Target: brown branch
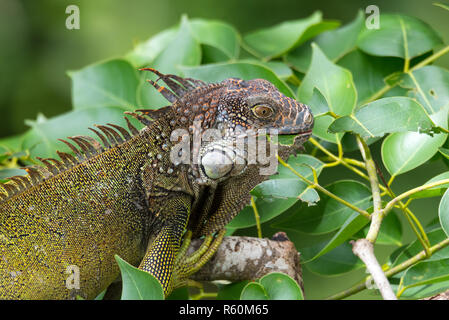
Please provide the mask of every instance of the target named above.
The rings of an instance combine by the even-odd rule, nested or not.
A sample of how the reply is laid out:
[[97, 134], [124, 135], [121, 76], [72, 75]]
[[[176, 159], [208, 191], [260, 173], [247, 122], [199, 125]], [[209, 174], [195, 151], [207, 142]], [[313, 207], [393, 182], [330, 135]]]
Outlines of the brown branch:
[[448, 290], [446, 291], [445, 291], [436, 295], [422, 299], [423, 300], [449, 300], [449, 290]]
[[[284, 232], [278, 232], [271, 239], [240, 236], [233, 236], [225, 237], [217, 252], [205, 266], [191, 277], [193, 280], [204, 281], [227, 280], [233, 282], [247, 280], [254, 280], [272, 272], [282, 272], [292, 277], [303, 289], [300, 261], [300, 255], [297, 251], [293, 243], [289, 240]], [[192, 241], [187, 253], [191, 253], [199, 247], [202, 241], [197, 239]]]

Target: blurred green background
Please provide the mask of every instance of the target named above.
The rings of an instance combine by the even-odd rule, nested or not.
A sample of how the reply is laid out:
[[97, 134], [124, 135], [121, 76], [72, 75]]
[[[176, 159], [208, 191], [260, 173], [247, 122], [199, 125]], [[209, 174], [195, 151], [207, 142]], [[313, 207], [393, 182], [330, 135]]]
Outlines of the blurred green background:
[[[433, 1], [423, 0], [368, 1], [352, 0], [339, 1], [325, 0], [304, 1], [272, 0], [243, 1], [239, 0], [214, 1], [208, 0], [185, 1], [181, 0], [149, 1], [89, 0], [0, 0], [0, 56], [1, 66], [0, 89], [0, 138], [24, 132], [26, 128], [24, 119], [35, 119], [39, 112], [49, 117], [71, 110], [71, 84], [66, 72], [80, 68], [97, 61], [123, 55], [137, 43], [179, 22], [181, 15], [185, 13], [191, 18], [202, 18], [223, 20], [233, 25], [242, 33], [268, 26], [287, 20], [306, 17], [317, 10], [322, 11], [325, 19], [334, 19], [346, 23], [354, 18], [358, 10], [364, 10], [369, 5], [377, 5], [381, 12], [402, 13], [417, 17], [428, 23], [449, 43], [449, 15], [447, 11], [433, 5]], [[318, 277], [305, 270], [306, 298], [323, 298], [351, 285], [364, 274], [364, 270], [358, 270], [337, 278]], [[425, 182], [430, 177], [448, 169], [439, 161], [426, 164], [409, 174], [403, 175], [396, 180], [397, 193]], [[68, 30], [65, 26], [66, 15], [65, 10], [69, 4], [79, 5], [81, 21], [79, 30]], [[417, 211], [423, 224], [427, 224], [426, 213], [437, 210], [438, 200], [428, 199], [412, 205], [412, 209]], [[338, 178], [355, 178], [345, 170], [340, 173], [325, 176], [321, 182], [324, 186]], [[378, 298], [371, 289], [354, 298]], [[449, 54], [437, 61], [438, 65], [449, 67]], [[380, 254], [385, 257], [393, 248], [385, 248]], [[414, 238], [404, 229], [406, 242]]]
[[[323, 11], [324, 18], [340, 20], [343, 24], [353, 19], [359, 9], [363, 10], [369, 5], [377, 5], [381, 12], [400, 12], [420, 18], [434, 27], [443, 37], [445, 42], [449, 42], [449, 21], [447, 11], [432, 5], [433, 1], [421, 0], [369, 1], [351, 0], [340, 1], [330, 0], [299, 1], [283, 0], [251, 0], [247, 1], [235, 0], [218, 1], [204, 0], [189, 1], [177, 0], [151, 1], [91, 0], [76, 1], [72, 0], [0, 0], [0, 56], [1, 66], [0, 89], [0, 113], [2, 121], [0, 128], [0, 137], [25, 132], [24, 118], [34, 119], [39, 112], [49, 117], [71, 109], [71, 83], [65, 71], [79, 68], [99, 60], [122, 55], [131, 49], [136, 42], [145, 40], [154, 34], [179, 22], [181, 14], [185, 13], [192, 18], [222, 19], [232, 24], [242, 33], [267, 26], [287, 20], [305, 17], [317, 10]], [[65, 26], [66, 15], [65, 8], [71, 4], [79, 5], [81, 21], [79, 30], [68, 30]], [[449, 66], [449, 58], [440, 59], [439, 64]]]

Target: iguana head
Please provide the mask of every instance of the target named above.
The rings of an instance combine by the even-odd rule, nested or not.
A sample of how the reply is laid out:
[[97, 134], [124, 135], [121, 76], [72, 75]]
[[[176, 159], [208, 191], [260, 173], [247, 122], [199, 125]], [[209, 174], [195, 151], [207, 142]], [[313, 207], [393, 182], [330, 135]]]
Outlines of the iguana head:
[[[204, 129], [223, 126], [231, 133], [235, 130], [244, 129], [277, 128], [279, 134], [310, 134], [313, 127], [313, 116], [309, 107], [283, 94], [272, 84], [268, 81], [263, 79], [245, 80], [230, 78], [218, 83], [208, 84], [200, 80], [179, 77], [174, 75], [165, 75], [152, 68], [144, 68], [143, 70], [153, 71], [168, 87], [160, 86], [152, 80], [147, 80], [169, 101], [173, 103], [171, 107], [177, 116], [178, 122], [183, 125], [190, 124], [195, 120], [201, 121]], [[166, 113], [168, 107], [153, 111], [152, 116], [156, 118]]]
[[158, 110], [143, 110], [152, 117], [157, 118], [163, 116], [170, 117], [170, 125], [174, 128], [184, 128], [192, 134], [199, 132], [204, 137], [212, 135], [213, 139], [203, 139], [197, 150], [193, 149], [192, 154], [199, 153], [198, 161], [197, 173], [204, 182], [221, 181], [229, 177], [240, 173], [246, 169], [248, 151], [247, 147], [239, 149], [235, 147], [236, 139], [250, 132], [256, 135], [270, 133], [275, 129], [277, 134], [284, 135], [298, 135], [295, 141], [295, 147], [299, 146], [311, 136], [314, 120], [309, 107], [283, 94], [271, 83], [263, 79], [245, 80], [230, 78], [218, 83], [208, 84], [202, 81], [188, 78], [183, 78], [173, 75], [164, 75], [151, 68], [144, 68], [158, 75], [167, 85], [162, 87], [152, 80], [148, 81], [173, 104]]
[[[139, 110], [155, 120], [161, 119], [172, 133], [180, 129], [185, 132], [172, 141], [188, 141], [191, 155], [182, 167], [172, 161], [177, 169], [176, 174], [180, 176], [185, 169], [196, 199], [189, 221], [189, 228], [193, 230], [195, 235], [209, 234], [223, 228], [248, 202], [252, 188], [276, 172], [277, 164], [276, 154], [285, 159], [311, 136], [314, 120], [309, 107], [282, 94], [274, 85], [263, 79], [245, 80], [230, 78], [218, 83], [209, 84], [199, 80], [179, 77], [175, 75], [165, 75], [151, 68], [145, 68], [160, 77], [155, 81], [148, 80], [172, 105], [156, 110]], [[272, 148], [271, 137], [273, 128], [281, 135], [296, 135], [293, 146], [281, 146], [277, 149]], [[269, 164], [260, 162], [259, 155], [268, 153], [276, 161], [274, 171], [262, 175], [260, 170], [272, 166], [271, 160]], [[257, 139], [257, 159], [252, 159], [250, 155], [255, 146], [250, 133]], [[266, 141], [266, 133], [270, 133], [270, 142], [260, 147], [259, 140]], [[184, 154], [175, 145], [171, 149], [171, 154]], [[197, 136], [201, 137], [200, 143], [194, 143]], [[158, 80], [163, 80], [165, 85], [158, 85]]]
[[213, 126], [223, 126], [224, 131], [231, 135], [235, 134], [239, 131], [265, 129], [277, 129], [278, 134], [295, 134], [310, 135], [313, 125], [313, 117], [309, 107], [283, 95], [276, 87], [266, 80], [262, 79], [246, 80], [231, 78], [220, 83], [221, 89], [217, 91], [217, 105], [212, 106], [217, 110], [212, 112], [216, 113]]

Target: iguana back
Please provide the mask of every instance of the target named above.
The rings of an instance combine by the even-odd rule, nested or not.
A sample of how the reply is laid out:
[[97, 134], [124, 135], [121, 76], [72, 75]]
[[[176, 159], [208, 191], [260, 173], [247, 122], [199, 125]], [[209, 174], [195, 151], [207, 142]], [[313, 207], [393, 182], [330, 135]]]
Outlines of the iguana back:
[[[90, 157], [59, 172], [8, 198], [0, 203], [0, 298], [47, 299], [73, 298], [76, 293], [88, 298], [92, 298], [104, 289], [117, 277], [118, 268], [114, 258], [115, 253], [136, 266], [144, 255], [148, 237], [149, 212], [140, 180], [140, 170], [144, 163], [147, 154], [154, 148], [149, 137], [150, 127], [127, 141]], [[79, 268], [81, 290], [67, 290], [66, 281], [72, 273], [71, 267]], [[38, 178], [35, 172], [30, 175]]]

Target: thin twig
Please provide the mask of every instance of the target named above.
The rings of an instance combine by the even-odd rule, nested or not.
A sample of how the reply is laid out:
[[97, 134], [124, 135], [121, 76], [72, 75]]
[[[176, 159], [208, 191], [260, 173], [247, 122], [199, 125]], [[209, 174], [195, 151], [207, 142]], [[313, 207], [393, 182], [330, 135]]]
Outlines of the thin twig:
[[355, 241], [352, 241], [353, 249], [352, 247], [353, 253], [363, 261], [377, 286], [384, 300], [397, 300], [396, 296], [393, 291], [390, 284], [381, 267], [374, 253], [374, 244], [377, 238], [384, 215], [382, 209], [382, 202], [377, 174], [377, 169], [372, 157], [371, 152], [367, 144], [361, 137], [357, 135], [356, 138], [362, 157], [364, 160], [370, 183], [373, 200], [373, 211], [370, 225], [368, 233], [365, 239], [359, 239]]
[[320, 185], [315, 182], [311, 181], [302, 175], [298, 172], [292, 167], [278, 156], [277, 157], [278, 161], [284, 166], [291, 170], [292, 172], [312, 187], [316, 189], [337, 201], [348, 207], [369, 219], [371, 218], [371, 215], [365, 210], [359, 208], [353, 205], [347, 201], [341, 198], [330, 192], [326, 189]]
[[413, 72], [415, 70], [425, 66], [429, 64], [440, 57], [449, 52], [449, 45], [448, 45], [432, 55], [422, 61], [411, 68], [410, 67], [409, 72]]
[[373, 243], [374, 243], [380, 230], [381, 223], [383, 218], [382, 205], [382, 200], [380, 195], [379, 182], [378, 182], [376, 166], [372, 158], [370, 150], [368, 146], [364, 140], [357, 135], [356, 137], [359, 148], [365, 163], [366, 168], [368, 175], [371, 187], [373, 199], [373, 211], [370, 227], [366, 239]]
[[254, 214], [256, 222], [257, 231], [259, 239], [260, 238], [262, 238], [262, 233], [261, 229], [260, 216], [258, 212], [258, 210], [253, 196], [251, 196], [251, 205], [253, 209]]
[[392, 209], [395, 204], [401, 200], [408, 197], [413, 194], [418, 192], [421, 191], [441, 185], [449, 183], [449, 179], [444, 179], [435, 182], [420, 186], [417, 187], [409, 190], [397, 196], [388, 203], [387, 204], [383, 210], [385, 214]]

